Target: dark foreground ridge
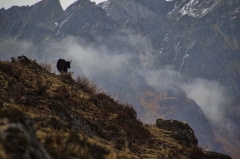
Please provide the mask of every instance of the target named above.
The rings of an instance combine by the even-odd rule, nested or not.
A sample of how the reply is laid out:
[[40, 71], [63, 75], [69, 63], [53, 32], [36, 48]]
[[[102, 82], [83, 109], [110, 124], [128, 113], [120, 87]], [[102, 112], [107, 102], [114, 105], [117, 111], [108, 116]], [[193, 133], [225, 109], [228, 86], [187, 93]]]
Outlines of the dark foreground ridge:
[[198, 147], [198, 143], [193, 131], [188, 124], [173, 120], [166, 120], [158, 119], [156, 125], [145, 125], [137, 119], [136, 111], [129, 105], [119, 103], [103, 92], [98, 90], [94, 83], [85, 78], [79, 77], [74, 80], [71, 76], [71, 72], [60, 76], [51, 73], [50, 65], [46, 64], [39, 65], [34, 61], [26, 57], [24, 60], [14, 60], [11, 62], [6, 62], [0, 61], [0, 134], [0, 158], [5, 159], [16, 158], [35, 159], [86, 158], [90, 159], [103, 158], [109, 159], [122, 158], [150, 158], [171, 159], [175, 158], [188, 159], [206, 159], [210, 158], [227, 159], [231, 159], [229, 156], [213, 152], [204, 152], [203, 148]]

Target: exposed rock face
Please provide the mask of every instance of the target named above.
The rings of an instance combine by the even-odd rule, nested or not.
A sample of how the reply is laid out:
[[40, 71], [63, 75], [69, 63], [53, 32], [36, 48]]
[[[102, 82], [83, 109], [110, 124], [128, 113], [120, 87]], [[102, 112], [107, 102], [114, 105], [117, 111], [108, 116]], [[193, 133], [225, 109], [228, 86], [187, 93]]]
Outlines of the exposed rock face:
[[19, 110], [15, 108], [0, 108], [0, 145], [1, 149], [0, 158], [18, 158], [33, 159], [31, 158], [40, 159], [49, 159], [51, 158], [48, 153], [44, 150], [42, 146], [38, 141], [36, 137], [36, 131], [34, 127], [33, 123], [29, 116], [28, 116]]
[[[162, 116], [166, 119], [175, 119], [181, 121], [187, 121], [189, 125], [193, 128], [196, 133], [194, 134], [199, 138], [200, 138], [199, 144], [202, 145], [207, 145], [212, 148], [217, 150], [218, 151], [224, 151], [220, 144], [215, 142], [215, 136], [209, 121], [204, 114], [197, 104], [194, 101], [187, 98], [180, 100], [182, 99], [171, 99], [171, 96], [161, 100], [159, 102], [159, 107], [158, 114]], [[204, 136], [201, 135], [205, 134], [204, 135]]]
[[51, 31], [55, 26], [55, 19], [60, 16], [63, 12], [63, 10], [60, 4], [60, 0], [43, 0], [32, 6], [26, 6], [20, 7], [16, 6], [12, 7], [11, 8], [6, 10], [3, 8], [1, 9], [0, 20], [1, 27], [0, 28], [0, 35], [6, 37], [11, 36], [17, 39], [29, 40], [38, 43], [47, 37], [53, 37], [53, 33]]
[[136, 23], [148, 18], [152, 17], [154, 14], [152, 11], [146, 8], [142, 5], [134, 1], [130, 1], [124, 0], [120, 1], [114, 0], [110, 0], [106, 2], [99, 5], [100, 6], [104, 9], [106, 10], [108, 16], [110, 17], [119, 24], [125, 26], [131, 25], [132, 24], [136, 24]]
[[[194, 134], [194, 131], [187, 123], [178, 121], [176, 120], [169, 120], [157, 119], [156, 121], [156, 125], [158, 128], [171, 131], [173, 134], [173, 138], [180, 142], [182, 144], [188, 147], [195, 148], [193, 147], [197, 147], [198, 143], [198, 141]], [[231, 157], [227, 155], [221, 154], [216, 152], [208, 151], [204, 151], [204, 152], [200, 154], [196, 154], [189, 157], [197, 157], [207, 159], [231, 159]]]
[[198, 141], [194, 134], [194, 132], [192, 128], [186, 123], [181, 122], [176, 120], [169, 120], [157, 119], [156, 124], [159, 128], [172, 131], [174, 135], [172, 136], [181, 143], [188, 147], [192, 147], [198, 145]]
[[[140, 20], [136, 23], [131, 23], [131, 25], [126, 27], [132, 29], [141, 35], [150, 38], [154, 48], [156, 60], [154, 66], [156, 68], [161, 68], [166, 65], [173, 65], [175, 70], [179, 72], [179, 76], [184, 74], [191, 78], [205, 78], [211, 80], [216, 80], [227, 87], [228, 94], [233, 97], [229, 101], [233, 100], [227, 110], [227, 116], [238, 126], [240, 120], [238, 103], [239, 103], [240, 86], [238, 81], [240, 76], [239, 72], [239, 35], [238, 37], [240, 27], [238, 22], [240, 18], [239, 9], [240, 5], [238, 0], [230, 1], [219, 1], [213, 0], [207, 1], [189, 0], [179, 1], [181, 0], [169, 1], [135, 1], [133, 0], [130, 2], [142, 4], [144, 8], [154, 13], [154, 14], [146, 19]], [[189, 109], [194, 109], [198, 107], [195, 102], [194, 107], [195, 108], [181, 107], [185, 109], [178, 109], [181, 102], [176, 101], [175, 106], [168, 109], [168, 101], [160, 103], [159, 107], [166, 111], [159, 112], [161, 115], [168, 114], [168, 118], [181, 120], [186, 117], [187, 112], [189, 113], [189, 117], [191, 113], [185, 110]], [[111, 5], [106, 5], [109, 3], [101, 4], [106, 11], [113, 20], [119, 23], [122, 21], [109, 14], [118, 6], [122, 6], [122, 4], [111, 2]], [[187, 116], [187, 122], [192, 123], [205, 121], [202, 116], [199, 120], [190, 120]], [[117, 12], [123, 12], [124, 8], [119, 9], [113, 14], [117, 16]], [[167, 114], [172, 110], [178, 110], [177, 113]], [[240, 130], [235, 129], [236, 137], [239, 131]], [[159, 115], [154, 109], [155, 116]], [[215, 135], [211, 132], [210, 138]], [[209, 128], [209, 122], [205, 125]], [[135, 11], [135, 15], [137, 15], [137, 11]], [[191, 102], [185, 104], [190, 105]], [[125, 27], [124, 23], [121, 24]], [[183, 113], [178, 113], [179, 111]], [[196, 119], [200, 117], [199, 115]]]
[[57, 36], [59, 37], [63, 37], [67, 35], [71, 35], [78, 36], [85, 39], [86, 40], [93, 41], [97, 40], [93, 38], [100, 36], [106, 37], [110, 36], [109, 35], [114, 33], [115, 25], [115, 23], [108, 17], [107, 16], [105, 12], [102, 8], [96, 7], [95, 3], [91, 2], [88, 0], [79, 0], [74, 3], [67, 8], [62, 16], [60, 16], [56, 22], [56, 27], [54, 31]]
[[[228, 85], [233, 91], [228, 91], [234, 96], [240, 93], [239, 85], [235, 85], [239, 80], [235, 73], [239, 72], [238, 67], [230, 67], [238, 63], [232, 58], [237, 58], [239, 50], [239, 36], [237, 36], [240, 28], [237, 22], [239, 19], [239, 1], [224, 1], [213, 0], [209, 1], [189, 0], [179, 1], [181, 0], [171, 1], [136, 1], [132, 0], [127, 3], [136, 3], [136, 5], [142, 4], [146, 10], [150, 13], [148, 18], [139, 19], [137, 24], [132, 21], [131, 29], [134, 29], [137, 33], [150, 38], [156, 52], [156, 56], [155, 67], [160, 68], [164, 65], [169, 64], [174, 65], [176, 70], [194, 77], [201, 77], [213, 80], [218, 80], [224, 84]], [[101, 4], [111, 18], [118, 23], [120, 23], [124, 26], [125, 22], [120, 20], [119, 16], [114, 16], [124, 11], [125, 7], [120, 2], [110, 1]], [[131, 17], [139, 15], [138, 10], [131, 10]], [[227, 74], [233, 75], [230, 78]], [[174, 18], [169, 20], [169, 16]], [[178, 20], [174, 20], [179, 18], [179, 16], [182, 17]], [[128, 21], [132, 20], [128, 17]]]
[[63, 12], [64, 12], [62, 8], [59, 0], [43, 0], [30, 7], [30, 10], [28, 14], [27, 21], [30, 21], [27, 23], [32, 23], [40, 26], [45, 27], [52, 30], [55, 26], [54, 22], [59, 16], [63, 14]]
[[207, 145], [210, 150], [213, 149], [219, 152], [224, 152], [224, 149], [220, 143], [216, 141], [216, 138], [212, 128], [210, 122], [204, 114], [204, 113], [194, 100], [189, 99], [186, 95], [185, 91], [177, 85], [173, 85], [168, 87], [169, 89], [165, 92], [157, 94], [151, 91], [145, 93], [141, 99], [141, 106], [147, 110], [145, 114], [140, 118], [146, 123], [153, 123], [159, 118], [171, 120], [173, 119], [181, 121], [187, 122], [194, 131], [195, 135], [198, 139], [198, 144], [203, 146]]
[[213, 10], [221, 1], [217, 0], [202, 1], [196, 0], [186, 0], [184, 1], [178, 2], [172, 11], [168, 13], [168, 16], [169, 18], [178, 19], [185, 15], [187, 15], [191, 17], [197, 18], [201, 18]]
[[66, 108], [58, 105], [59, 104], [55, 103], [51, 105], [50, 108], [52, 111], [58, 113], [59, 117], [65, 119], [68, 123], [69, 125], [72, 129], [73, 130], [80, 132], [85, 135], [89, 137], [92, 137], [94, 134], [95, 128], [96, 130], [96, 125], [91, 122], [91, 121], [86, 119], [82, 117], [78, 114], [70, 111]]

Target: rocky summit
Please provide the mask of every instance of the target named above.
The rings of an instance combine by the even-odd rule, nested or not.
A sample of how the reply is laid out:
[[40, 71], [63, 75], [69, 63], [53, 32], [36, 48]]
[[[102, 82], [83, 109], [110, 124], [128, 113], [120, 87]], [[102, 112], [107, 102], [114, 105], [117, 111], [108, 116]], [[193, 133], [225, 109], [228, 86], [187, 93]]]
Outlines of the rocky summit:
[[[239, 105], [240, 85], [240, 54], [239, 50], [240, 42], [239, 30], [240, 0], [127, 0], [110, 0], [97, 4], [88, 0], [78, 0], [63, 11], [59, 0], [43, 0], [31, 6], [14, 6], [8, 9], [0, 8], [0, 59], [5, 62], [13, 57], [25, 55], [32, 59], [36, 59], [40, 63], [44, 63], [55, 68], [56, 62], [59, 58], [64, 58], [72, 61], [71, 71], [72, 77], [67, 76], [63, 77], [67, 85], [60, 87], [61, 79], [53, 74], [45, 74], [40, 66], [32, 61], [11, 63], [2, 62], [5, 71], [9, 69], [10, 77], [2, 78], [5, 82], [1, 84], [4, 91], [0, 93], [4, 107], [2, 111], [7, 111], [9, 105], [13, 106], [29, 116], [36, 124], [36, 130], [39, 121], [32, 119], [39, 107], [46, 122], [55, 121], [59, 123], [54, 125], [62, 125], [64, 129], [77, 131], [77, 135], [73, 134], [64, 136], [56, 136], [52, 142], [56, 147], [50, 152], [51, 147], [46, 148], [45, 139], [41, 139], [38, 144], [34, 139], [28, 142], [39, 146], [35, 147], [44, 157], [48, 156], [43, 149], [47, 151], [51, 156], [62, 148], [57, 149], [59, 137], [66, 139], [60, 141], [71, 145], [72, 140], [81, 143], [85, 138], [78, 133], [81, 133], [89, 137], [96, 136], [96, 130], [104, 136], [105, 130], [109, 130], [107, 137], [111, 136], [110, 140], [119, 140], [122, 146], [116, 145], [122, 149], [129, 147], [135, 138], [133, 134], [119, 131], [105, 123], [93, 123], [90, 117], [96, 115], [109, 117], [105, 111], [97, 112], [93, 110], [102, 108], [108, 104], [107, 109], [116, 110], [108, 107], [117, 103], [129, 103], [136, 111], [133, 116], [137, 116], [138, 121], [129, 116], [129, 121], [134, 121], [138, 128], [144, 128], [143, 133], [148, 136], [147, 130], [159, 134], [157, 126], [149, 127], [141, 126], [141, 122], [151, 125], [156, 123], [159, 118], [172, 121], [186, 122], [192, 129], [188, 128], [174, 134], [177, 142], [178, 136], [188, 134], [193, 130], [195, 136], [198, 140], [198, 145], [206, 150], [226, 154], [235, 159], [240, 158], [238, 147], [240, 147], [240, 109]], [[73, 83], [78, 76], [89, 79], [115, 100], [105, 101], [105, 95], [94, 95], [94, 101], [85, 101], [84, 95], [79, 96], [75, 94], [76, 101], [72, 101], [72, 96], [70, 89], [88, 89]], [[77, 105], [83, 105], [88, 103], [87, 111], [96, 112], [85, 118], [79, 114]], [[95, 144], [86, 138], [86, 150], [90, 153], [90, 147]], [[47, 112], [56, 113], [51, 120], [46, 116]], [[39, 78], [52, 77], [56, 83]], [[172, 131], [166, 128], [161, 128], [161, 132]], [[35, 106], [28, 110], [23, 105]], [[192, 135], [191, 142], [197, 144]], [[10, 119], [6, 119], [6, 124], [11, 123]], [[25, 70], [19, 73], [19, 67]], [[97, 146], [102, 152], [106, 150]], [[110, 115], [111, 119], [115, 119], [114, 115]], [[6, 83], [14, 82], [13, 86]], [[45, 109], [46, 102], [50, 105]], [[71, 101], [66, 105], [61, 103]], [[35, 137], [39, 138], [37, 130]], [[137, 128], [131, 132], [138, 132]], [[187, 140], [186, 136], [180, 139]], [[181, 140], [178, 144], [184, 144]], [[24, 133], [28, 132], [21, 128]], [[119, 136], [126, 134], [123, 138]], [[26, 77], [22, 72], [27, 73]], [[99, 103], [99, 99], [104, 100]], [[67, 107], [72, 105], [72, 109]], [[172, 124], [167, 124], [170, 128]], [[87, 113], [83, 113], [85, 117]]]
[[229, 156], [213, 152], [208, 152], [198, 146], [198, 141], [195, 136], [193, 130], [185, 123], [173, 120], [169, 120], [158, 119], [155, 125], [145, 125], [136, 118], [136, 112], [129, 104], [122, 104], [112, 98], [104, 92], [100, 91], [94, 83], [85, 78], [81, 77], [73, 79], [70, 73], [61, 75], [57, 75], [51, 72], [49, 65], [45, 64], [40, 65], [35, 61], [24, 56], [19, 60], [14, 59], [10, 62], [0, 61], [0, 99], [0, 133], [2, 134], [0, 138], [0, 158], [4, 159], [17, 158], [36, 159], [65, 158], [94, 158], [107, 159], [114, 158], [174, 158], [205, 158], [232, 159]]

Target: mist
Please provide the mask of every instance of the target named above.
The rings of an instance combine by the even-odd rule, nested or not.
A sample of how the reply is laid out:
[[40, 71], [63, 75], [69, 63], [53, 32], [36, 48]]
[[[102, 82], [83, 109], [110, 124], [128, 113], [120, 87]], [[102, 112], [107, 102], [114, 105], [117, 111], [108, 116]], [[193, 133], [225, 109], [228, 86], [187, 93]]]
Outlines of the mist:
[[29, 54], [27, 55], [34, 54], [34, 50], [35, 48], [33, 44], [31, 42], [27, 41], [15, 40], [12, 38], [0, 38], [0, 50], [1, 60], [9, 60], [12, 58], [10, 57], [18, 56], [24, 54]]
[[178, 73], [175, 70], [174, 71], [172, 66], [166, 66], [160, 69], [150, 70], [143, 66], [141, 70], [138, 70], [139, 72], [146, 81], [147, 84], [152, 87], [157, 91], [163, 90], [161, 91], [163, 91], [167, 90], [170, 85], [174, 83], [178, 83], [177, 78]]
[[221, 127], [226, 127], [227, 129], [231, 128], [229, 126], [225, 125], [226, 123], [231, 124], [231, 122], [226, 119], [225, 113], [227, 108], [230, 103], [230, 97], [228, 96], [226, 88], [217, 81], [212, 81], [200, 78], [195, 78], [195, 79], [188, 83], [184, 83], [180, 86], [186, 91], [188, 98], [193, 99], [196, 101], [196, 102], [201, 108], [208, 119], [216, 126]]
[[[119, 52], [118, 48], [112, 48], [110, 49], [102, 43], [101, 45], [90, 44], [81, 39], [69, 36], [59, 41], [54, 40], [37, 46], [28, 41], [23, 41], [11, 39], [0, 39], [1, 48], [0, 52], [1, 56], [1, 60], [9, 60], [13, 56], [18, 56], [23, 54], [32, 59], [36, 59], [38, 63], [49, 63], [52, 65], [53, 71], [59, 74], [56, 68], [56, 63], [59, 58], [62, 58], [71, 61], [72, 60], [70, 72], [73, 72], [73, 77], [82, 76], [86, 77], [95, 82], [99, 88], [111, 94], [129, 94], [133, 96], [137, 94], [133, 91], [140, 93], [143, 90], [145, 86], [153, 88], [157, 93], [168, 89], [171, 84], [178, 84], [185, 90], [187, 97], [196, 101], [206, 116], [212, 123], [221, 127], [227, 127], [222, 123], [226, 123], [225, 113], [224, 113], [229, 101], [229, 99], [226, 93], [226, 88], [216, 81], [210, 81], [205, 79], [197, 78], [194, 79], [189, 82], [181, 82], [178, 76], [180, 74], [171, 66], [166, 66], [160, 69], [153, 69], [151, 67], [154, 62], [150, 40], [133, 35], [129, 35], [128, 37], [119, 37], [117, 38], [120, 43], [126, 41], [129, 49], [123, 53]], [[134, 103], [125, 98], [123, 102]], [[131, 52], [131, 50], [138, 50], [140, 46], [139, 52]]]

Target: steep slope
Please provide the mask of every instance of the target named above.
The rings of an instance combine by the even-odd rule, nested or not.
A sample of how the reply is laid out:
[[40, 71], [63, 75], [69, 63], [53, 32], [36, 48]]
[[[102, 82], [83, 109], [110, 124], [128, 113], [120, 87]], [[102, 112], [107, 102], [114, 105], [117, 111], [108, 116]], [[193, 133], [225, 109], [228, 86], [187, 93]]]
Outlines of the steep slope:
[[177, 3], [172, 11], [168, 13], [168, 17], [172, 19], [179, 19], [183, 16], [187, 15], [194, 18], [201, 18], [203, 17], [212, 11], [221, 1], [217, 0], [202, 1], [194, 0], [186, 0], [188, 1], [184, 1]]
[[59, 76], [49, 72], [49, 68], [47, 64], [42, 64], [42, 68], [36, 62], [24, 57], [19, 61], [14, 60], [11, 62], [0, 62], [0, 78], [1, 82], [0, 95], [1, 103], [0, 111], [1, 133], [6, 134], [1, 136], [0, 144], [1, 150], [0, 156], [5, 159], [18, 156], [26, 158], [50, 158], [49, 155], [54, 158], [117, 158], [121, 157], [128, 158], [173, 158], [177, 157], [184, 158], [189, 158], [187, 156], [209, 158], [215, 157], [223, 159], [231, 159], [228, 156], [212, 152], [204, 152], [197, 148], [197, 140], [192, 129], [185, 123], [171, 120], [170, 121], [158, 120], [156, 126], [151, 126], [143, 125], [140, 121], [136, 119], [136, 113], [131, 106], [118, 103], [104, 93], [96, 93], [97, 88], [85, 79], [78, 78], [77, 82], [72, 79], [70, 74]]
[[170, 119], [174, 119], [185, 122], [187, 121], [190, 126], [194, 129], [195, 133], [195, 134], [199, 140], [199, 145], [207, 146], [209, 150], [214, 150], [218, 152], [225, 152], [221, 144], [222, 143], [215, 141], [217, 140], [214, 133], [209, 121], [206, 117], [203, 112], [200, 108], [196, 103], [196, 102], [188, 98], [183, 94], [175, 95], [168, 93], [157, 94], [151, 91], [148, 91], [141, 99], [141, 105], [147, 110], [146, 114], [143, 115], [142, 119], [144, 123], [154, 123], [154, 122], [157, 118]]
[[0, 35], [4, 37], [12, 36], [16, 39], [21, 39], [33, 41], [37, 43], [46, 38], [52, 37], [54, 36], [51, 30], [55, 27], [54, 20], [58, 17], [63, 13], [63, 10], [60, 4], [60, 0], [43, 0], [29, 7], [30, 6], [21, 6], [23, 7], [14, 6], [6, 10], [3, 7], [0, 11], [1, 12], [0, 17], [0, 25], [1, 23], [0, 31]]
[[109, 18], [108, 18], [106, 14], [102, 8], [96, 7], [95, 3], [91, 2], [88, 0], [79, 0], [74, 3], [67, 8], [62, 16], [56, 21], [57, 25], [54, 32], [58, 36], [62, 37], [67, 35], [71, 35], [78, 36], [85, 39], [86, 40], [95, 41], [95, 38], [99, 36], [102, 37], [108, 37], [109, 35], [114, 33], [116, 28], [115, 23]]
[[153, 16], [153, 12], [149, 10], [143, 6], [136, 2], [132, 1], [127, 1], [123, 0], [123, 1], [110, 0], [106, 2], [99, 4], [99, 6], [106, 10], [108, 16], [115, 20], [118, 24], [123, 25], [123, 27], [133, 24], [137, 23], [137, 22], [150, 17]]
[[[155, 67], [162, 67], [162, 65], [169, 64], [174, 65], [177, 71], [184, 73], [192, 77], [201, 77], [218, 80], [232, 88], [234, 91], [233, 95], [239, 94], [239, 86], [233, 84], [240, 79], [238, 79], [238, 67], [230, 67], [238, 62], [232, 59], [238, 59], [239, 45], [239, 38], [238, 34], [239, 24], [237, 22], [239, 18], [239, 1], [217, 1], [213, 0], [208, 2], [195, 0], [162, 2], [152, 1], [137, 1], [132, 0], [131, 3], [136, 3], [136, 6], [142, 4], [144, 5], [145, 10], [151, 13], [147, 18], [140, 18], [132, 20], [131, 16], [137, 16], [139, 11], [131, 9], [131, 15], [127, 15], [128, 19], [123, 22], [116, 16], [125, 10], [128, 3], [120, 3], [111, 0], [111, 1], [101, 4], [111, 18], [118, 23], [123, 25], [127, 21], [132, 24], [130, 29], [135, 29], [138, 33], [150, 38], [156, 52], [156, 56]], [[179, 18], [170, 18], [169, 16], [176, 12], [176, 14], [180, 14], [179, 11], [184, 12], [179, 20], [175, 20]], [[184, 10], [200, 12], [195, 16], [190, 16], [194, 13], [188, 13]], [[227, 80], [231, 84], [226, 84]], [[142, 27], [138, 27], [139, 23]], [[229, 77], [229, 74], [234, 76]], [[114, 8], [119, 7], [118, 10]]]
[[[136, 1], [132, 0], [130, 3], [142, 4], [147, 11], [154, 13], [154, 14], [145, 19], [139, 19], [131, 22], [131, 16], [123, 22], [114, 16], [122, 12], [126, 9], [127, 3], [121, 3], [113, 1], [105, 2], [101, 5], [112, 19], [126, 28], [134, 29], [141, 37], [149, 37], [154, 48], [155, 60], [154, 69], [160, 69], [164, 66], [168, 65], [172, 65], [175, 71], [179, 72], [179, 77], [184, 77], [184, 80], [191, 80], [194, 78], [203, 78], [211, 80], [215, 80], [227, 87], [227, 93], [232, 97], [226, 100], [230, 102], [226, 110], [226, 116], [237, 126], [233, 129], [235, 136], [239, 136], [239, 129], [237, 125], [239, 125], [239, 100], [240, 86], [238, 81], [240, 76], [239, 71], [239, 31], [239, 5], [240, 7], [239, 1], [235, 0], [231, 1], [217, 1], [213, 0], [207, 1], [190, 0], [182, 1], [154, 1]], [[135, 16], [139, 15], [137, 11], [132, 10], [131, 14]], [[146, 110], [150, 109], [155, 106], [152, 102]], [[173, 114], [167, 117], [176, 118], [177, 114]], [[128, 21], [129, 26], [124, 25]], [[178, 106], [174, 108], [178, 111]], [[187, 122], [192, 122], [188, 118]], [[232, 140], [238, 140], [236, 137]], [[179, 78], [179, 82], [183, 79]], [[156, 112], [154, 108], [152, 112]], [[185, 116], [183, 114], [181, 118]], [[165, 106], [160, 104], [160, 106]]]
[[[229, 153], [229, 147], [238, 147], [240, 114], [239, 101], [240, 90], [239, 79], [240, 75], [239, 66], [239, 0], [211, 0], [207, 1], [191, 0], [175, 0], [171, 1], [147, 0], [136, 0], [122, 1], [110, 0], [98, 6], [87, 0], [78, 0], [63, 12], [58, 0], [44, 0], [30, 7], [13, 7], [7, 10], [1, 9], [0, 20], [0, 33], [1, 37], [0, 41], [4, 41], [6, 36], [10, 36], [11, 45], [5, 46], [1, 45], [0, 52], [6, 55], [12, 53], [21, 54], [18, 46], [14, 49], [14, 44], [18, 42], [15, 39], [34, 42], [34, 46], [29, 53], [35, 55], [31, 57], [44, 57], [47, 59], [51, 56], [55, 56], [61, 51], [66, 49], [58, 50], [51, 55], [52, 49], [47, 49], [53, 40], [57, 46], [58, 40], [70, 36], [74, 36], [79, 40], [75, 43], [81, 43], [85, 41], [91, 45], [97, 45], [114, 54], [131, 54], [130, 64], [127, 71], [114, 72], [115, 76], [110, 83], [109, 80], [97, 82], [107, 85], [111, 83], [111, 88], [106, 90], [115, 95], [120, 101], [129, 102], [135, 107], [141, 120], [148, 123], [155, 123], [155, 119], [162, 117], [169, 119], [177, 119], [183, 121], [187, 121], [195, 131], [201, 145], [202, 146], [208, 145], [211, 150], [222, 152], [222, 147], [216, 140], [216, 135], [223, 145], [225, 149], [224, 153]], [[185, 91], [177, 85], [182, 82], [187, 82], [199, 77], [210, 80], [218, 81], [220, 85], [226, 86], [227, 94], [227, 116], [233, 123], [233, 132], [224, 133], [213, 125], [206, 117], [197, 103], [187, 97]], [[147, 72], [164, 69], [166, 65], [171, 65], [173, 69], [178, 75], [177, 82], [167, 78], [166, 89], [161, 90], [156, 90], [155, 86], [149, 85], [146, 80], [138, 74], [138, 68], [141, 62], [141, 58], [149, 54], [153, 55], [148, 66]], [[102, 61], [107, 63], [110, 61]], [[161, 82], [161, 78], [157, 81]], [[213, 134], [212, 127], [215, 132]], [[235, 151], [236, 154], [240, 152]]]
[[31, 8], [28, 15], [27, 20], [29, 23], [33, 23], [36, 25], [53, 30], [53, 29], [55, 26], [54, 22], [56, 19], [57, 18], [63, 14], [63, 10], [62, 8], [59, 0], [43, 0], [30, 7]]
[[[236, 23], [239, 18], [238, 9], [238, 0], [235, 5], [231, 5], [226, 1], [211, 1], [211, 4], [206, 5], [207, 2], [203, 1], [185, 1], [181, 3], [179, 1], [163, 2], [159, 2], [158, 9], [157, 11], [153, 6], [158, 2], [154, 1], [148, 2], [139, 1], [138, 3], [133, 0], [132, 3], [137, 3], [136, 5], [140, 5], [139, 3], [143, 3], [145, 8], [151, 13], [152, 11], [155, 15], [151, 14], [145, 19], [140, 17], [136, 23], [136, 19], [132, 20], [129, 14], [127, 21], [132, 21], [132, 24], [140, 23], [142, 27], [141, 30], [133, 25], [132, 25], [132, 29], [134, 29], [145, 36], [150, 37], [157, 52], [160, 51], [159, 57], [156, 62], [157, 66], [165, 64], [172, 64], [183, 73], [186, 73], [194, 77], [206, 77], [209, 79], [216, 79], [220, 78], [221, 72], [222, 68], [218, 70], [213, 70], [211, 69], [218, 68], [214, 66], [221, 64], [221, 60], [225, 60], [230, 61], [233, 57], [237, 56], [239, 38], [238, 33], [238, 23]], [[118, 13], [124, 12], [126, 9], [127, 3], [118, 4], [114, 1], [110, 1], [103, 4], [101, 4], [111, 18], [118, 23], [124, 24], [125, 22], [123, 22], [117, 18], [115, 18]], [[197, 18], [193, 18], [187, 14], [183, 14], [179, 20], [168, 18], [168, 15], [177, 9], [173, 7], [183, 7], [178, 10], [184, 10], [187, 6], [189, 11], [200, 10], [198, 11], [205, 15], [198, 15]], [[132, 10], [132, 16], [139, 16], [138, 10]], [[195, 59], [202, 59], [205, 63], [201, 65], [196, 62]], [[214, 63], [208, 62], [214, 59], [219, 62]], [[194, 63], [198, 65], [193, 68], [189, 67]], [[204, 70], [200, 69], [202, 65], [205, 65]], [[163, 9], [168, 7], [168, 12]], [[208, 12], [201, 11], [209, 9]], [[227, 75], [222, 75], [221, 77], [225, 77]], [[184, 57], [187, 59], [183, 62]], [[118, 5], [118, 9], [114, 10]], [[208, 55], [211, 57], [204, 57]], [[226, 81], [224, 79], [220, 82]], [[216, 55], [222, 55], [219, 57]], [[213, 53], [217, 52], [217, 54]]]

